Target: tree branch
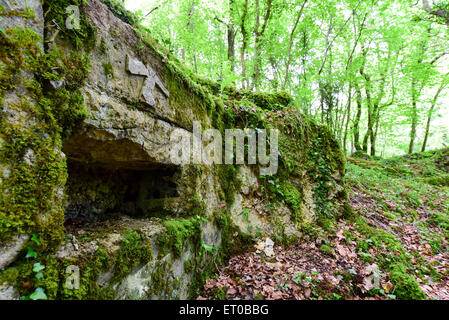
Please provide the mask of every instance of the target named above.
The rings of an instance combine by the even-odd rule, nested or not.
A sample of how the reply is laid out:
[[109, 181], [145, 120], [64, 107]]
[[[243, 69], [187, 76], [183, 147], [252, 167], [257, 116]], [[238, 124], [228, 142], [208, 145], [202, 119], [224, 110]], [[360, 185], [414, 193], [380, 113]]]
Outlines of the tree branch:
[[147, 17], [152, 13], [158, 9], [159, 9], [159, 6], [157, 6], [155, 7], [144, 16]]

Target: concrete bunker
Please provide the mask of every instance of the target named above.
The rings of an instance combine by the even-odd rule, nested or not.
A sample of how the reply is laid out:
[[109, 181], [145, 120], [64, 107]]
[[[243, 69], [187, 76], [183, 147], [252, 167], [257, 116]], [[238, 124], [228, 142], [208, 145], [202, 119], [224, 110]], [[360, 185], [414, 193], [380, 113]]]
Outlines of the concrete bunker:
[[72, 220], [92, 220], [98, 218], [108, 218], [115, 215], [126, 215], [134, 217], [163, 217], [171, 214], [172, 208], [176, 207], [179, 200], [179, 195], [177, 182], [180, 174], [180, 168], [174, 165], [158, 164], [150, 163], [145, 166], [133, 167], [121, 167], [100, 163], [88, 163], [70, 159], [67, 160], [68, 178], [66, 185], [66, 192], [68, 201], [65, 206], [65, 222]]

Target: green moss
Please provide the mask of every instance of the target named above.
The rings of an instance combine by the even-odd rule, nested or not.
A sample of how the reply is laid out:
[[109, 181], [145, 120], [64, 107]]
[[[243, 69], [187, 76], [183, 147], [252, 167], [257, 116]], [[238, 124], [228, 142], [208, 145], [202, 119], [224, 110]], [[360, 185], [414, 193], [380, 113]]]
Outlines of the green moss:
[[333, 257], [335, 254], [333, 248], [332, 249], [329, 245], [323, 244], [320, 248], [319, 250], [323, 253], [329, 256]]
[[195, 259], [192, 258], [187, 260], [184, 263], [184, 272], [188, 274], [189, 273], [191, 273], [195, 271], [195, 268], [196, 264]]
[[365, 241], [365, 248], [360, 242], [357, 246], [366, 252], [368, 252], [370, 244], [374, 245], [380, 248], [384, 248], [384, 244], [393, 254], [378, 257], [380, 262], [379, 266], [384, 270], [388, 271], [392, 282], [394, 286], [393, 293], [400, 299], [425, 299], [426, 297], [420, 288], [416, 280], [411, 276], [409, 271], [412, 267], [411, 259], [409, 255], [402, 246], [400, 241], [393, 235], [383, 230], [376, 229], [369, 226], [363, 218], [358, 217], [355, 221], [358, 231], [369, 238], [371, 244]]
[[153, 257], [153, 252], [152, 247], [150, 242], [146, 240], [139, 234], [135, 231], [131, 230], [126, 230], [123, 235], [123, 240], [121, 244], [120, 250], [117, 255], [114, 263], [116, 271], [116, 276], [121, 277], [126, 276], [130, 272], [132, 268], [138, 265], [148, 263]]
[[[42, 52], [39, 44], [42, 39], [31, 29], [17, 27], [6, 31], [6, 36], [0, 36], [0, 59], [2, 66], [0, 90], [0, 98], [21, 85], [29, 92], [28, 98], [18, 97], [18, 101], [4, 107], [17, 113], [28, 114], [37, 120], [36, 124], [16, 123], [10, 122], [3, 112], [0, 118], [0, 135], [4, 142], [0, 162], [10, 167], [12, 173], [8, 179], [4, 179], [0, 188], [0, 239], [6, 239], [15, 234], [37, 232], [43, 240], [45, 249], [49, 244], [58, 242], [62, 239], [63, 229], [63, 219], [62, 200], [55, 191], [63, 187], [67, 177], [65, 160], [58, 154], [62, 147], [62, 137], [69, 136], [75, 124], [87, 116], [82, 97], [78, 89], [83, 83], [89, 69], [89, 60], [83, 55], [74, 53], [66, 57], [54, 50], [47, 53]], [[66, 79], [66, 88], [48, 89], [48, 82]], [[34, 74], [34, 78], [23, 77], [20, 72], [30, 72]]]
[[173, 290], [176, 289], [175, 284], [174, 278], [172, 281], [168, 275], [169, 265], [167, 262], [161, 262], [156, 265], [153, 272], [151, 274], [151, 287], [149, 290], [149, 297], [151, 294], [155, 294], [159, 296], [165, 297], [170, 299], [170, 298], [174, 299], [173, 294]]
[[27, 19], [31, 19], [35, 18], [35, 15], [34, 11], [28, 8], [27, 8], [24, 10], [7, 10], [4, 6], [0, 5], [0, 16], [4, 16], [9, 17], [13, 16], [18, 17], [22, 17]]
[[383, 244], [387, 245], [388, 249], [394, 252], [398, 252], [404, 255], [405, 251], [402, 246], [400, 241], [393, 235], [381, 229], [377, 229], [372, 227], [368, 225], [364, 219], [358, 216], [355, 220], [355, 224], [359, 232], [364, 235], [372, 241], [375, 246], [382, 248]]
[[436, 186], [449, 186], [449, 174], [445, 174], [443, 175], [438, 175], [438, 176], [422, 178], [418, 179], [420, 181]]
[[[352, 207], [349, 203], [349, 199], [347, 198], [343, 206], [343, 217], [350, 220], [354, 219], [356, 215]], [[347, 196], [347, 193], [346, 194]]]
[[[21, 260], [13, 267], [8, 269], [4, 272], [0, 273], [0, 283], [7, 282], [14, 285], [18, 289], [21, 296], [26, 296], [32, 293], [35, 287], [39, 287], [43, 288], [49, 299], [80, 300], [95, 300], [114, 299], [114, 294], [113, 283], [119, 282], [123, 277], [128, 275], [131, 269], [136, 265], [148, 263], [152, 258], [152, 245], [136, 232], [131, 230], [126, 230], [123, 235], [123, 240], [120, 244], [120, 249], [114, 256], [110, 255], [104, 248], [100, 247], [92, 255], [85, 255], [81, 258], [56, 259], [53, 254], [48, 254], [39, 256], [40, 263], [45, 266], [43, 273], [43, 279], [35, 279], [32, 270], [32, 266], [35, 261], [25, 260]], [[80, 282], [80, 287], [77, 289], [70, 289], [66, 287], [66, 280], [70, 274], [66, 273], [67, 267], [75, 265], [79, 268]], [[97, 282], [99, 276], [104, 272], [108, 271], [114, 265], [114, 271], [113, 282], [105, 287], [100, 287]], [[33, 283], [31, 285], [23, 286], [28, 283]]]
[[242, 182], [238, 180], [237, 175], [237, 167], [233, 165], [221, 165], [218, 169], [218, 176], [220, 185], [223, 191], [224, 199], [228, 205], [232, 205], [235, 199], [235, 193], [239, 190]]
[[194, 216], [205, 216], [206, 212], [206, 205], [204, 201], [196, 194], [194, 194], [189, 200], [187, 206], [186, 204], [186, 209], [187, 215]]
[[329, 217], [322, 216], [317, 218], [317, 225], [327, 232], [331, 232], [333, 229], [335, 224], [335, 220], [333, 218]]
[[287, 182], [282, 185], [282, 191], [284, 195], [285, 201], [290, 208], [292, 209], [293, 213], [293, 220], [296, 222], [300, 222], [301, 218], [301, 213], [302, 195], [300, 191], [292, 184], [288, 182]]
[[[202, 122], [203, 128], [208, 127], [206, 119], [207, 115], [211, 115], [215, 108], [215, 104], [213, 98], [205, 91], [203, 87], [194, 82], [181, 68], [172, 61], [168, 61], [166, 64], [167, 68], [166, 67], [165, 79], [168, 91], [176, 94], [171, 95], [169, 102], [171, 108], [175, 110], [176, 119], [190, 127], [193, 126], [192, 121], [194, 120]], [[194, 119], [185, 119], [185, 108], [191, 109], [194, 114]]]
[[[92, 50], [95, 46], [96, 37], [97, 31], [88, 17], [84, 13], [85, 0], [47, 0], [43, 2], [44, 10], [46, 14], [46, 21], [53, 21], [55, 26], [57, 26], [59, 32], [58, 37], [61, 39], [67, 40], [75, 46], [76, 50], [86, 49], [86, 51]], [[67, 14], [66, 11], [68, 6], [75, 6], [80, 8], [80, 28], [72, 29], [68, 29], [66, 25]], [[56, 29], [51, 31], [56, 32]]]
[[122, 20], [123, 21], [131, 25], [136, 25], [138, 22], [138, 17], [134, 14], [127, 10], [126, 9], [123, 2], [119, 0], [101, 0], [101, 2], [105, 4], [114, 14], [116, 16]]
[[[4, 67], [0, 72], [0, 85], [1, 95], [19, 86], [17, 73], [22, 69], [35, 73], [37, 78], [26, 85], [38, 102], [36, 109], [31, 102], [24, 101], [10, 108], [25, 111], [37, 116], [40, 125], [29, 130], [23, 130], [5, 123], [2, 114], [0, 136], [6, 143], [5, 156], [0, 162], [13, 165], [13, 177], [2, 185], [10, 194], [5, 198], [0, 198], [0, 235], [8, 237], [19, 232], [37, 231], [44, 238], [57, 243], [62, 238], [63, 224], [62, 201], [55, 197], [55, 189], [64, 185], [67, 175], [65, 160], [58, 157], [63, 138], [71, 135], [74, 125], [87, 116], [80, 89], [89, 71], [88, 51], [95, 45], [95, 29], [82, 11], [81, 30], [66, 30], [64, 21], [66, 17], [65, 9], [69, 5], [84, 7], [83, 0], [44, 1], [46, 16], [62, 27], [59, 38], [72, 42], [74, 49], [67, 57], [55, 51], [43, 55], [36, 44], [40, 39], [30, 32], [7, 30], [9, 37], [2, 37], [0, 53]], [[169, 101], [176, 113], [176, 120], [188, 129], [194, 119], [202, 121], [205, 127], [210, 125], [207, 118], [212, 121], [211, 125], [219, 129], [249, 126], [264, 128], [277, 127], [281, 129], [281, 166], [277, 178], [283, 189], [285, 201], [294, 212], [295, 221], [299, 219], [302, 198], [301, 190], [286, 181], [292, 177], [300, 178], [304, 171], [308, 173], [311, 180], [319, 184], [315, 192], [320, 215], [333, 216], [326, 211], [332, 204], [325, 201], [331, 188], [331, 176], [335, 171], [344, 172], [344, 159], [338, 145], [329, 133], [302, 115], [297, 114], [277, 120], [274, 111], [287, 108], [293, 101], [286, 93], [268, 93], [239, 91], [234, 88], [217, 88], [213, 85], [203, 83], [187, 72], [168, 55], [167, 68], [161, 76], [172, 94]], [[135, 231], [129, 230], [124, 233], [124, 239], [116, 256], [112, 257], [103, 249], [98, 249], [97, 254], [86, 261], [75, 261], [82, 266], [81, 290], [73, 292], [64, 288], [62, 271], [65, 265], [51, 259], [47, 261], [48, 277], [43, 285], [51, 298], [96, 298], [110, 295], [110, 288], [99, 288], [95, 281], [100, 273], [115, 263], [118, 279], [129, 273], [134, 266], [145, 263], [151, 259], [152, 253], [151, 244]], [[188, 242], [194, 243], [196, 255], [200, 254], [201, 238], [200, 220], [196, 216], [205, 216], [206, 207], [200, 196], [193, 191], [188, 197], [193, 218], [181, 220], [167, 220], [162, 223], [167, 231], [156, 240], [161, 255], [171, 252], [178, 258]], [[243, 235], [232, 223], [227, 210], [214, 213], [215, 222], [222, 230], [223, 246], [216, 257], [223, 259], [241, 251], [253, 242], [251, 238]], [[234, 202], [234, 194], [239, 191], [241, 182], [237, 178], [237, 166], [225, 165], [217, 169], [223, 201], [230, 205]], [[129, 14], [118, 1], [103, 0], [113, 12], [123, 20], [131, 24], [137, 24], [137, 18]], [[161, 265], [153, 272], [154, 292], [168, 286], [167, 265]], [[137, 31], [142, 43], [149, 44], [154, 51], [160, 53], [144, 28], [140, 26]], [[36, 165], [32, 168], [22, 159], [30, 148], [37, 155]], [[199, 285], [213, 270], [213, 265], [197, 275], [194, 280]], [[196, 257], [184, 263], [186, 272], [200, 265], [200, 258]], [[49, 85], [49, 81], [65, 80], [65, 87], [55, 90]], [[23, 264], [23, 270], [17, 271], [26, 279], [31, 275], [28, 264]], [[103, 63], [105, 75], [114, 75], [111, 63]], [[185, 107], [193, 111], [193, 119], [185, 119]], [[106, 53], [107, 47], [103, 38], [100, 50]], [[143, 47], [140, 54], [154, 53]], [[44, 211], [47, 219], [41, 219]], [[233, 110], [242, 106], [238, 113]], [[45, 140], [42, 135], [50, 135]], [[306, 152], [311, 149], [311, 156]]]
[[449, 238], [449, 210], [447, 213], [435, 212], [433, 214], [428, 221], [431, 225], [436, 226], [437, 226], [442, 230], [443, 230], [447, 238], [448, 236]]
[[193, 80], [210, 90], [215, 95], [223, 95], [234, 100], [247, 100], [259, 107], [266, 110], [275, 111], [281, 110], [286, 108], [293, 103], [293, 97], [286, 91], [270, 93], [271, 92], [254, 92], [246, 90], [239, 90], [232, 86], [227, 86], [222, 89], [220, 82], [214, 82], [196, 75], [193, 75]]
[[99, 48], [100, 52], [104, 54], [107, 54], [109, 49], [107, 45], [107, 43], [105, 39], [105, 38], [102, 37], [101, 40]]
[[251, 246], [254, 242], [253, 238], [250, 236], [242, 233], [239, 228], [234, 225], [231, 218], [228, 210], [222, 209], [214, 212], [214, 221], [217, 226], [221, 231], [222, 242], [221, 247], [219, 253], [220, 259], [223, 261], [232, 256], [242, 253]]
[[[101, 273], [101, 269], [97, 268], [95, 265], [95, 258], [88, 263], [89, 264], [84, 264], [80, 269], [80, 285], [79, 289], [67, 289], [64, 279], [65, 277], [61, 271], [60, 275], [62, 280], [59, 284], [59, 292], [57, 297], [53, 297], [50, 299], [78, 300], [94, 300], [113, 299], [113, 294], [111, 288], [102, 288], [98, 285], [96, 281]], [[67, 263], [65, 263], [59, 267], [65, 270]]]
[[201, 232], [200, 225], [200, 220], [195, 217], [194, 218], [179, 220], [167, 220], [162, 223], [165, 228], [166, 228], [167, 232], [159, 236], [157, 242], [160, 255], [164, 255], [171, 252], [178, 258], [181, 254], [183, 249], [186, 241], [189, 240], [194, 244], [197, 249], [199, 248]]
[[23, 288], [25, 283], [29, 281], [29, 277], [31, 276], [32, 272], [32, 265], [31, 261], [26, 261], [21, 263], [20, 263], [6, 269], [0, 272], [0, 284], [6, 283], [11, 284], [17, 284], [19, 288]]
[[280, 164], [276, 176], [269, 178], [275, 183], [271, 186], [264, 182], [265, 190], [269, 199], [285, 200], [293, 212], [293, 218], [300, 222], [301, 214], [299, 210], [302, 199], [302, 191], [296, 187], [297, 191], [288, 187], [292, 179], [303, 180], [307, 178], [306, 183], [313, 185], [313, 194], [317, 221], [330, 222], [345, 213], [350, 213], [347, 206], [340, 211], [334, 203], [339, 202], [343, 204], [348, 203], [346, 188], [342, 188], [331, 200], [329, 194], [338, 188], [337, 184], [342, 185], [341, 179], [344, 175], [346, 160], [338, 143], [327, 128], [318, 125], [312, 120], [302, 114], [293, 112], [287, 116], [278, 118], [273, 114], [268, 114], [269, 118], [264, 126], [269, 127], [273, 126], [280, 130], [279, 140]]
[[392, 293], [396, 295], [397, 298], [407, 300], [421, 300], [426, 299], [426, 296], [419, 286], [415, 279], [409, 274], [407, 269], [404, 264], [397, 263], [390, 266], [389, 270], [391, 280], [394, 286]]
[[[114, 272], [113, 281], [117, 282], [127, 275], [134, 266], [146, 263], [152, 259], [152, 248], [150, 243], [142, 238], [137, 232], [130, 230], [126, 230], [123, 235], [123, 241], [121, 242], [119, 251], [115, 256], [111, 256], [104, 248], [99, 247], [96, 252], [89, 256], [85, 256], [81, 259], [74, 259], [60, 260], [55, 258], [51, 255], [45, 257], [42, 263], [45, 265], [44, 274], [44, 279], [35, 284], [45, 289], [49, 299], [74, 299], [78, 300], [91, 299], [110, 299], [114, 298], [114, 291], [111, 284], [105, 287], [100, 287], [97, 282], [98, 277], [112, 266], [114, 266]], [[79, 289], [68, 289], [66, 286], [66, 280], [69, 274], [66, 274], [66, 270], [69, 265], [74, 265], [80, 268], [80, 285]]]
[[108, 78], [112, 78], [114, 76], [112, 64], [109, 62], [103, 62], [102, 64], [105, 76]]

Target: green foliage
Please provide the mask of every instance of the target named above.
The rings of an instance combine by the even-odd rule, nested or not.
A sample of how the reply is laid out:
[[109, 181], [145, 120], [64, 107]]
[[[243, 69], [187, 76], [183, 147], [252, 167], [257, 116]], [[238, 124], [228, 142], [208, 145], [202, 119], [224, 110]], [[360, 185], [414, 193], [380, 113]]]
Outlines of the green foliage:
[[319, 250], [323, 253], [327, 255], [332, 257], [335, 256], [334, 250], [329, 245], [323, 244], [320, 248]]
[[[0, 37], [1, 44], [0, 57], [2, 66], [0, 92], [0, 99], [7, 93], [20, 87], [27, 91], [28, 98], [20, 96], [18, 100], [4, 106], [3, 111], [19, 114], [26, 114], [36, 120], [29, 127], [20, 121], [16, 123], [7, 119], [4, 112], [0, 116], [0, 136], [3, 142], [0, 163], [9, 167], [12, 173], [8, 178], [3, 177], [0, 187], [0, 240], [7, 239], [16, 234], [34, 231], [30, 241], [40, 249], [29, 246], [25, 258], [2, 275], [11, 284], [16, 283], [22, 294], [24, 299], [36, 300], [54, 298], [60, 281], [53, 276], [59, 274], [59, 270], [55, 272], [54, 264], [47, 254], [53, 246], [59, 244], [63, 237], [63, 218], [62, 199], [56, 191], [63, 187], [67, 176], [65, 159], [59, 154], [62, 147], [62, 137], [68, 137], [76, 123], [87, 116], [82, 96], [78, 90], [83, 84], [88, 72], [90, 63], [88, 55], [78, 50], [66, 55], [54, 50], [43, 53], [40, 44], [42, 40], [34, 31], [25, 27], [4, 30], [7, 37]], [[62, 2], [47, 1], [47, 14], [56, 18], [57, 12], [52, 10]], [[64, 80], [65, 86], [56, 90], [50, 87], [49, 82]], [[26, 78], [22, 72], [34, 73], [34, 78]], [[32, 18], [32, 16], [19, 13], [21, 17]], [[9, 11], [8, 15], [19, 15]], [[31, 262], [39, 257], [39, 262]]]
[[[10, 91], [23, 86], [29, 93], [31, 99], [22, 99], [5, 106], [4, 110], [21, 114], [29, 114], [37, 118], [37, 123], [30, 127], [8, 121], [3, 112], [0, 118], [0, 136], [4, 142], [0, 159], [0, 163], [9, 166], [13, 173], [8, 179], [3, 179], [0, 189], [2, 196], [0, 200], [0, 239], [5, 239], [17, 233], [34, 231], [42, 236], [45, 248], [49, 243], [61, 241], [63, 225], [62, 199], [54, 191], [63, 186], [66, 179], [66, 160], [60, 157], [61, 137], [69, 136], [75, 124], [87, 116], [82, 96], [79, 91], [89, 71], [89, 59], [87, 55], [74, 51], [69, 56], [65, 56], [55, 50], [43, 53], [39, 44], [42, 39], [31, 29], [18, 27], [6, 30], [7, 37], [0, 37], [1, 46], [0, 55], [1, 64], [5, 66], [0, 74], [0, 99]], [[49, 81], [63, 80], [67, 83], [65, 87], [53, 90], [46, 89]], [[32, 72], [35, 76], [34, 80], [20, 76], [21, 72]], [[54, 4], [49, 0], [49, 14], [54, 14]], [[43, 213], [48, 216], [44, 219], [40, 218]], [[21, 15], [29, 19], [29, 15]]]
[[[44, 289], [38, 286], [34, 291], [34, 292], [27, 296], [22, 296], [20, 300], [47, 300], [48, 298], [46, 294]], [[35, 276], [34, 276], [36, 280], [41, 282], [45, 279], [43, 272], [46, 267], [39, 262], [35, 262], [32, 266], [32, 270]], [[32, 258], [37, 260], [38, 254], [33, 247], [28, 247], [28, 251], [25, 258], [28, 259]], [[41, 246], [41, 242], [39, 240], [37, 235], [33, 234], [30, 239], [36, 246]], [[22, 268], [28, 268], [30, 264], [26, 263], [22, 265]], [[25, 279], [29, 275], [24, 275], [23, 275]], [[17, 282], [18, 277], [13, 279]], [[27, 269], [27, 273], [29, 272]]]
[[413, 277], [409, 274], [405, 265], [399, 263], [395, 263], [389, 267], [391, 279], [395, 286], [393, 292], [399, 299], [412, 300], [421, 300], [426, 299], [426, 296], [420, 288], [419, 285]]
[[[369, 239], [358, 243], [358, 248], [365, 252], [365, 258], [369, 258], [366, 262], [373, 262], [373, 258], [366, 254], [368, 251], [371, 244], [382, 249], [384, 245], [392, 252], [397, 253], [397, 255], [391, 255], [381, 258], [381, 268], [388, 271], [394, 287], [393, 293], [400, 299], [426, 299], [425, 295], [420, 288], [417, 282], [409, 273], [409, 269], [412, 267], [409, 255], [402, 246], [400, 241], [393, 235], [383, 230], [378, 230], [371, 227], [365, 222], [363, 218], [357, 218], [356, 222], [359, 232], [368, 237]], [[364, 256], [362, 253], [362, 260]]]
[[431, 225], [440, 227], [446, 234], [446, 237], [449, 237], [449, 211], [448, 213], [434, 212], [432, 216], [430, 217], [429, 222]]
[[31, 299], [29, 300], [48, 300], [48, 298], [43, 289], [41, 288], [37, 288], [34, 293], [31, 294], [29, 298]]
[[115, 261], [115, 265], [117, 269], [117, 273], [116, 276], [126, 276], [134, 266], [141, 264], [145, 264], [153, 258], [153, 254], [151, 244], [146, 240], [138, 233], [132, 230], [126, 230], [123, 234], [123, 239], [121, 244], [119, 253], [118, 253]]
[[[422, 207], [431, 207], [436, 211], [431, 211], [429, 219], [418, 223], [421, 234], [430, 247], [433, 254], [437, 254], [443, 250], [441, 234], [432, 230], [437, 226], [446, 236], [448, 222], [444, 207], [440, 205], [441, 192], [445, 192], [445, 188], [430, 185], [422, 178], [431, 175], [440, 175], [442, 167], [439, 158], [440, 151], [433, 151], [420, 154], [383, 160], [353, 160], [358, 165], [350, 164], [346, 179], [348, 185], [369, 197], [384, 211], [383, 215], [388, 219], [395, 221], [400, 217], [413, 221], [419, 216], [417, 212], [422, 212]], [[394, 286], [392, 292], [398, 299], [427, 299], [415, 279], [416, 276], [428, 275], [437, 280], [442, 276], [429, 263], [417, 255], [412, 259], [412, 255], [408, 249], [392, 231], [380, 229], [370, 225], [361, 217], [353, 217], [357, 230], [366, 238], [357, 240], [357, 248], [360, 252], [358, 258], [370, 263], [376, 261], [382, 269], [388, 272], [390, 279]], [[381, 251], [381, 254], [371, 255], [371, 248], [376, 248], [375, 252]], [[359, 208], [363, 214], [364, 208]]]
[[[423, 147], [422, 137], [428, 132], [427, 146], [440, 146], [448, 131], [437, 117], [447, 115], [448, 111], [441, 98], [447, 89], [447, 76], [442, 72], [444, 51], [448, 41], [447, 29], [428, 17], [444, 20], [404, 1], [363, 2], [345, 1], [341, 2], [312, 0], [305, 2], [304, 10], [299, 10], [300, 3], [295, 5], [274, 1], [270, 11], [267, 2], [257, 4], [249, 2], [245, 8], [245, 1], [224, 1], [212, 0], [207, 2], [173, 1], [163, 2], [143, 20], [158, 44], [168, 47], [165, 51], [180, 60], [190, 71], [217, 83], [208, 86], [213, 94], [226, 98], [250, 92], [252, 96], [246, 98], [265, 110], [283, 110], [287, 104], [302, 110], [329, 128], [346, 150], [353, 146], [364, 150], [364, 154], [382, 152], [391, 155], [409, 151], [409, 145]], [[274, 100], [268, 95], [258, 92], [262, 90], [280, 92]], [[149, 12], [154, 8], [143, 4], [137, 12]], [[443, 0], [435, 11], [448, 13]], [[433, 88], [442, 85], [440, 95], [435, 95]], [[425, 128], [426, 119], [431, 122], [430, 131]], [[292, 98], [283, 99], [290, 93]]]
[[[85, 2], [87, 0], [47, 0], [43, 2], [44, 8], [44, 12], [46, 12], [46, 20], [54, 22], [59, 31], [59, 38], [67, 40], [74, 44], [76, 51], [85, 48], [89, 51], [95, 46], [95, 40], [97, 32], [87, 16], [83, 13]], [[68, 29], [66, 25], [66, 20], [68, 16], [66, 11], [69, 6], [75, 6], [80, 8], [80, 28]]]
[[190, 219], [178, 220], [168, 220], [163, 222], [163, 226], [167, 229], [167, 232], [163, 234], [159, 237], [157, 242], [159, 250], [161, 255], [164, 255], [172, 251], [175, 256], [179, 257], [184, 247], [185, 242], [188, 239], [195, 244], [197, 248], [199, 248], [200, 242], [200, 231], [201, 233], [200, 224], [201, 220], [197, 217], [194, 217]]
[[124, 4], [121, 0], [101, 0], [101, 2], [105, 4], [116, 16], [125, 22], [131, 25], [136, 25], [139, 21], [138, 17], [134, 14], [125, 9]]
[[285, 197], [285, 201], [293, 211], [293, 218], [295, 222], [299, 222], [301, 215], [301, 207], [302, 201], [303, 201], [301, 192], [292, 184], [287, 182], [282, 186], [284, 197]]
[[240, 182], [237, 178], [237, 170], [236, 166], [232, 165], [221, 165], [218, 169], [218, 175], [221, 188], [222, 188], [224, 197], [223, 200], [225, 200], [228, 205], [232, 205], [234, 201], [234, 195], [236, 191], [240, 189]]
[[449, 174], [443, 174], [445, 175], [434, 176], [436, 177], [431, 177], [421, 178], [421, 182], [422, 181], [429, 184], [437, 186], [444, 186], [449, 187]]

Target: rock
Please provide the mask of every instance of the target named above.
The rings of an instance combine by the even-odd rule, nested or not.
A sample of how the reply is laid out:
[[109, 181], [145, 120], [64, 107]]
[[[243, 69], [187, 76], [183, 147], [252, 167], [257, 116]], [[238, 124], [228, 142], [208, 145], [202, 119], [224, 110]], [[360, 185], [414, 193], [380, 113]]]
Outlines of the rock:
[[29, 165], [33, 165], [34, 161], [35, 163], [35, 158], [34, 151], [31, 149], [29, 149], [26, 153], [24, 157], [24, 161]]
[[142, 62], [134, 58], [130, 55], [128, 53], [127, 58], [127, 69], [130, 73], [135, 75], [144, 76], [148, 77], [149, 75], [148, 69], [147, 68]]
[[49, 138], [49, 134], [44, 132], [38, 132], [37, 134], [45, 140]]
[[113, 277], [114, 273], [114, 269], [112, 267], [111, 269], [107, 271], [100, 274], [97, 279], [97, 284], [101, 287], [103, 288], [108, 286], [110, 283]]
[[154, 95], [155, 83], [155, 79], [151, 77], [148, 77], [145, 81], [142, 90], [142, 95], [144, 99], [144, 100], [149, 106], [154, 107], [156, 103], [155, 100]]
[[76, 256], [76, 251], [72, 243], [68, 243], [60, 247], [58, 251], [56, 253], [56, 257], [59, 259], [67, 258]]
[[259, 241], [256, 245], [256, 249], [262, 252], [268, 257], [272, 257], [275, 255], [274, 250], [274, 243], [270, 238], [266, 238], [266, 240], [264, 241]]
[[148, 67], [148, 69], [150, 77], [154, 78], [155, 83], [166, 97], [168, 98], [170, 95], [169, 91], [166, 89], [164, 85], [160, 79], [157, 75], [155, 71], [150, 67]]
[[56, 253], [56, 257], [60, 259], [75, 258], [95, 254], [98, 249], [98, 245], [96, 241], [91, 241], [80, 244], [74, 235], [70, 234], [67, 236], [69, 240], [58, 249]]
[[11, 300], [17, 300], [20, 298], [16, 291], [14, 287], [4, 284], [0, 284], [0, 301]]
[[4, 179], [8, 179], [10, 177], [11, 171], [10, 167], [5, 167], [2, 165], [0, 165], [0, 175], [2, 175]]
[[255, 192], [259, 187], [258, 179], [257, 178], [251, 170], [250, 168], [242, 166], [243, 167], [240, 167], [238, 172], [238, 176], [241, 181], [241, 190], [244, 195], [248, 195], [252, 192]]
[[265, 247], [268, 248], [273, 248], [274, 244], [274, 243], [270, 238], [266, 238], [265, 243]]
[[[6, 1], [2, 0], [0, 4], [6, 8], [6, 11], [14, 11], [12, 10], [22, 11], [28, 9], [32, 10], [34, 13], [34, 19], [28, 19], [24, 17], [20, 16], [8, 16], [2, 15], [2, 18], [0, 22], [0, 26], [10, 28], [20, 27], [22, 28], [24, 27], [32, 29], [34, 31], [42, 38], [44, 37], [44, 14], [42, 5], [40, 0], [14, 1]], [[42, 48], [44, 43], [39, 43]]]
[[65, 80], [61, 80], [57, 81], [50, 81], [50, 83], [54, 89], [58, 89], [64, 86], [65, 84]]
[[157, 84], [157, 86], [167, 98], [168, 98], [170, 94], [161, 81], [154, 70], [150, 67], [148, 67], [148, 71], [149, 75], [145, 81], [142, 90], [142, 95], [144, 99], [145, 102], [152, 107], [154, 107], [156, 103], [154, 95], [155, 95], [155, 88]]
[[22, 250], [23, 250], [28, 239], [28, 235], [20, 235], [22, 236], [17, 236], [0, 247], [0, 270], [4, 269], [6, 267], [14, 261]]

